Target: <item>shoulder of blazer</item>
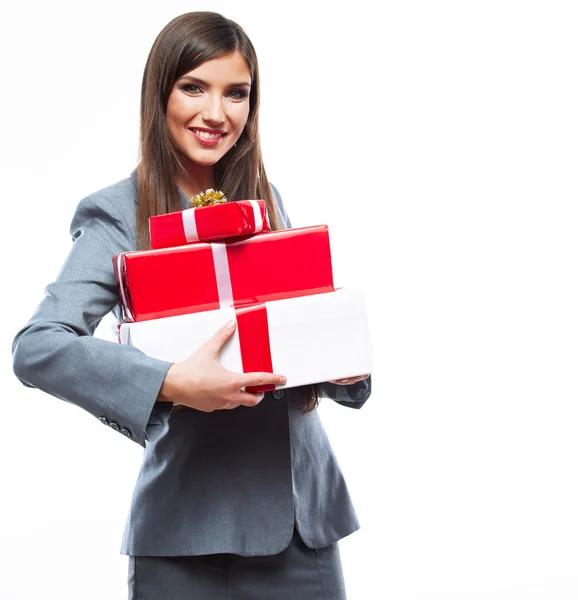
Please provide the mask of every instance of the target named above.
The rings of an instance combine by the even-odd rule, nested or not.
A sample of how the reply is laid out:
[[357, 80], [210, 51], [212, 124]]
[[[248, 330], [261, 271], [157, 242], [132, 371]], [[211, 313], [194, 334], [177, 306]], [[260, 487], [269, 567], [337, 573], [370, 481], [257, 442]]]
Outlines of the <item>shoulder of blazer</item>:
[[78, 233], [80, 228], [89, 220], [102, 218], [107, 219], [112, 218], [112, 222], [117, 221], [123, 224], [132, 246], [135, 242], [136, 220], [136, 187], [130, 177], [126, 178], [94, 192], [83, 198], [78, 204], [70, 226], [70, 232], [74, 240]]
[[136, 185], [130, 177], [128, 177], [90, 194], [84, 199], [89, 199], [96, 203], [100, 199], [106, 199], [121, 211], [127, 210], [134, 212], [137, 200], [136, 189]]

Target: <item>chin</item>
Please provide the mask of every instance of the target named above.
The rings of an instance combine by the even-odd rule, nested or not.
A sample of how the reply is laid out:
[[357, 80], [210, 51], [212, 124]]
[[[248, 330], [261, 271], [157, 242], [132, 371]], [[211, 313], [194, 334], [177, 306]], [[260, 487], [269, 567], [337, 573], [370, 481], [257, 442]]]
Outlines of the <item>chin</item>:
[[225, 154], [219, 153], [219, 155], [211, 156], [203, 156], [187, 155], [187, 159], [192, 163], [196, 165], [208, 167], [215, 165], [221, 158]]

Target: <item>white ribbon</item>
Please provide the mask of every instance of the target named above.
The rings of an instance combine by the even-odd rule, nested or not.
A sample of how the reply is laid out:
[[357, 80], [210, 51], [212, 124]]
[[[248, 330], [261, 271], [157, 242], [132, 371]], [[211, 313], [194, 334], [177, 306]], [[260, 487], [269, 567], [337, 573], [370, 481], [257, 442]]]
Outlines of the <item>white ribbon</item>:
[[234, 306], [232, 287], [229, 267], [227, 255], [227, 245], [222, 243], [211, 243], [212, 252], [217, 284], [220, 308], [228, 308]]
[[[234, 306], [234, 301], [227, 252], [227, 247], [231, 244], [212, 242], [211, 246], [217, 284], [220, 309], [227, 308]], [[262, 231], [263, 227], [263, 220], [259, 204], [257, 201], [251, 199], [250, 204], [253, 210], [255, 221], [255, 233]], [[247, 240], [239, 242], [235, 242], [236, 245], [245, 243]]]
[[249, 200], [250, 203], [253, 210], [255, 226], [255, 233], [260, 233], [263, 229], [263, 220], [260, 208], [258, 201], [254, 200]]
[[190, 208], [182, 211], [182, 216], [184, 231], [185, 236], [188, 243], [198, 242], [199, 240], [196, 223], [195, 208]]

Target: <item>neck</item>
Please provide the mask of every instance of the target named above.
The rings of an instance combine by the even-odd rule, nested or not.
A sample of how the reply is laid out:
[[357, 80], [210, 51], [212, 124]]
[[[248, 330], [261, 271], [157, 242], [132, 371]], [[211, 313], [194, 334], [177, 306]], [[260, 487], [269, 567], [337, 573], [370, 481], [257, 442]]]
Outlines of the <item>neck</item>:
[[210, 188], [214, 188], [214, 170], [212, 165], [208, 166], [193, 164], [186, 165], [187, 175], [181, 175], [177, 177], [177, 186], [190, 198]]

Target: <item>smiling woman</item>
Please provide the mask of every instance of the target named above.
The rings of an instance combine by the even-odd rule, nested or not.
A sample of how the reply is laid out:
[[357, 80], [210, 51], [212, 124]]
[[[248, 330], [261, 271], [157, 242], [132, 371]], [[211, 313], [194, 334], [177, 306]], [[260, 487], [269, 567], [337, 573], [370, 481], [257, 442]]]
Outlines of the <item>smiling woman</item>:
[[[213, 12], [186, 13], [170, 22], [155, 40], [145, 67], [141, 93], [141, 161], [130, 176], [81, 200], [70, 225], [74, 243], [65, 263], [31, 320], [17, 334], [13, 344], [14, 372], [23, 383], [81, 407], [118, 433], [144, 447], [143, 462], [134, 491], [121, 550], [129, 558], [129, 597], [135, 600], [167, 600], [183, 598], [309, 600], [321, 598], [341, 600], [346, 596], [337, 542], [360, 527], [345, 482], [316, 410], [319, 395], [351, 408], [360, 408], [372, 392], [368, 375], [300, 388], [274, 389], [288, 382], [282, 374], [261, 372], [239, 373], [226, 370], [219, 362], [219, 352], [235, 331], [235, 321], [226, 324], [194, 354], [177, 363], [154, 359], [133, 347], [93, 337], [97, 325], [112, 310], [120, 323], [122, 315], [111, 258], [125, 251], [149, 248], [149, 217], [186, 208], [190, 197], [208, 188], [219, 188], [230, 201], [265, 198], [272, 229], [292, 227], [278, 192], [268, 181], [261, 156], [258, 127], [259, 83], [257, 60], [251, 43], [241, 26]], [[263, 394], [246, 392], [247, 386], [268, 386], [275, 391]]]
[[240, 137], [248, 120], [250, 110], [249, 101], [249, 91], [251, 87], [251, 74], [248, 64], [240, 52], [236, 51], [205, 62], [179, 79], [175, 84], [168, 100], [166, 115], [167, 127], [170, 135], [181, 153], [187, 160], [187, 175], [178, 177], [179, 187], [190, 196], [195, 195], [207, 188], [198, 183], [210, 179], [207, 171], [231, 149]]

